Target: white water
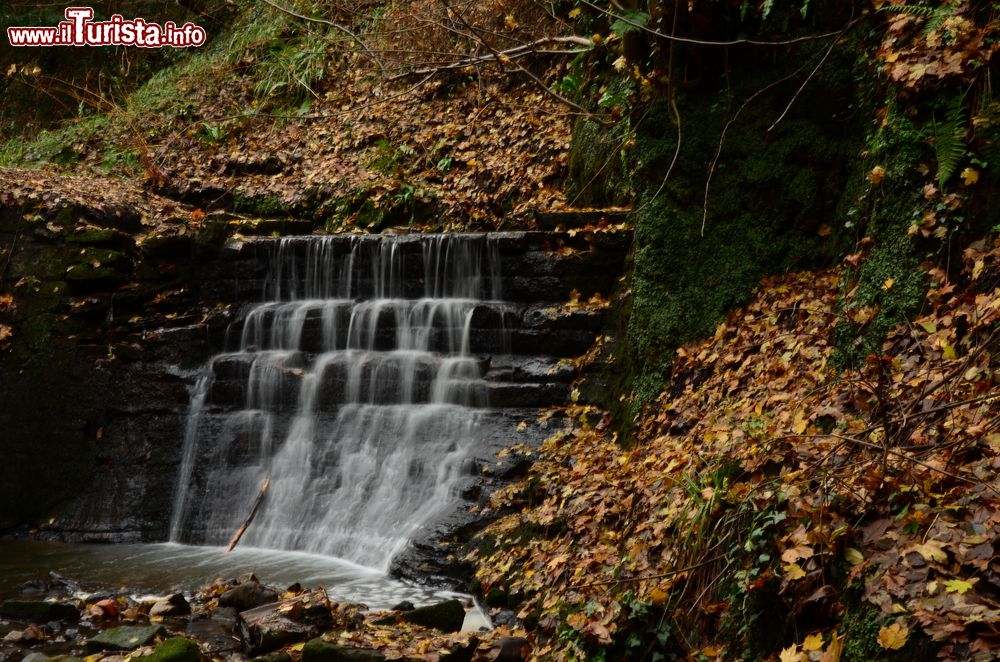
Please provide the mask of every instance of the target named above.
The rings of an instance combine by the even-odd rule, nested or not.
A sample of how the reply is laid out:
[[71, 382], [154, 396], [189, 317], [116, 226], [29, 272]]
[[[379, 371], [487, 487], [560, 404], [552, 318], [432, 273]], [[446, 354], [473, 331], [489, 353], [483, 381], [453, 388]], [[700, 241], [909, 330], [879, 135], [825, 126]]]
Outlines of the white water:
[[[248, 311], [237, 350], [214, 357], [192, 395], [179, 483], [171, 520], [171, 541], [224, 544], [244, 520], [265, 477], [271, 477], [270, 492], [240, 545], [326, 554], [383, 571], [416, 531], [454, 504], [455, 490], [477, 438], [479, 419], [487, 401], [479, 360], [470, 354], [471, 320], [476, 307], [499, 305], [499, 263], [496, 247], [485, 236], [443, 235], [421, 238], [419, 251], [407, 250], [393, 237], [357, 238], [346, 251], [343, 238], [285, 238], [278, 243], [266, 285], [266, 301]], [[227, 408], [212, 404], [235, 383], [243, 404]]]

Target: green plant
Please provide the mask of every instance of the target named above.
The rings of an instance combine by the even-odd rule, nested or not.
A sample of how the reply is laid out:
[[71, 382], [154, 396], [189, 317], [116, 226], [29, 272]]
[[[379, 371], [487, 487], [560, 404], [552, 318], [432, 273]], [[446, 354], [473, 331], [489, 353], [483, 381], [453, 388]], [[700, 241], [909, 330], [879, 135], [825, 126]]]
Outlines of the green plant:
[[938, 167], [936, 177], [940, 185], [944, 186], [957, 169], [966, 152], [966, 127], [964, 107], [964, 95], [957, 95], [948, 107], [943, 123], [934, 123], [934, 145]]

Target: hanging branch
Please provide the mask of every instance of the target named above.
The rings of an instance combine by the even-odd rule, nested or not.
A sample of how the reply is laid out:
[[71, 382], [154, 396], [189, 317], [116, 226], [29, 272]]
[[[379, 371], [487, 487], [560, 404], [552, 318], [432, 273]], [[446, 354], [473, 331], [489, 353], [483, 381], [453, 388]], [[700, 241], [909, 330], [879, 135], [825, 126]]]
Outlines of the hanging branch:
[[441, 0], [441, 4], [445, 7], [448, 13], [453, 15], [471, 32], [473, 37], [492, 53], [493, 57], [499, 62], [512, 64], [519, 70], [526, 75], [548, 94], [562, 103], [567, 105], [585, 116], [591, 116], [595, 114], [554, 91], [537, 76], [522, 65], [498, 51], [482, 37], [479, 30], [471, 25], [461, 14], [453, 9], [446, 0]]
[[231, 552], [238, 543], [243, 535], [254, 519], [268, 491], [271, 480], [268, 476], [262, 486], [253, 505], [249, 515], [234, 535], [227, 547], [226, 553]]
[[[561, 37], [545, 37], [532, 42], [489, 54], [469, 57], [449, 63], [418, 69], [390, 77], [390, 81], [414, 75], [422, 75], [463, 68], [496, 61], [503, 62], [527, 55], [535, 54], [574, 55], [585, 52], [593, 47], [593, 42], [587, 38], [575, 36], [565, 36]], [[573, 44], [585, 47], [577, 50], [536, 50], [537, 47], [552, 44]]]

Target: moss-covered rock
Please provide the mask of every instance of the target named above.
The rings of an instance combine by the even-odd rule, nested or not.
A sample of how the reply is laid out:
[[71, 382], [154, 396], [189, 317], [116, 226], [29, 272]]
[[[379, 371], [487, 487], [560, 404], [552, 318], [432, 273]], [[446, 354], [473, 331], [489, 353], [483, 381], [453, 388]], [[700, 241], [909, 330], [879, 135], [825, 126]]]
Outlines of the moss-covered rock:
[[174, 637], [164, 641], [157, 645], [152, 654], [139, 658], [145, 662], [200, 662], [201, 656], [197, 643], [183, 637]]
[[87, 642], [87, 648], [92, 651], [111, 650], [133, 650], [141, 646], [147, 645], [153, 641], [156, 636], [164, 631], [161, 625], [150, 625], [148, 626], [120, 626], [103, 631]]
[[386, 660], [385, 656], [376, 651], [341, 646], [327, 642], [320, 638], [316, 638], [306, 643], [302, 650], [302, 662], [382, 662]]

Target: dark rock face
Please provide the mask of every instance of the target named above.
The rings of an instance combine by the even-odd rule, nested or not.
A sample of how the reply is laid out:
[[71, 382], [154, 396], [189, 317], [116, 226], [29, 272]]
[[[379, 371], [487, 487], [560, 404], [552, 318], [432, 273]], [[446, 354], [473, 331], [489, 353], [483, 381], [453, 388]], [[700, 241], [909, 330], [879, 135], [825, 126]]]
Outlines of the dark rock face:
[[75, 621], [79, 619], [79, 611], [72, 605], [46, 601], [6, 600], [0, 608], [0, 616], [11, 619], [36, 623], [48, 623], [52, 621]]

